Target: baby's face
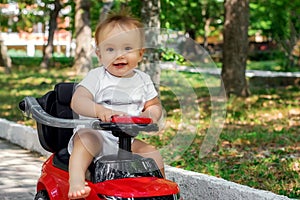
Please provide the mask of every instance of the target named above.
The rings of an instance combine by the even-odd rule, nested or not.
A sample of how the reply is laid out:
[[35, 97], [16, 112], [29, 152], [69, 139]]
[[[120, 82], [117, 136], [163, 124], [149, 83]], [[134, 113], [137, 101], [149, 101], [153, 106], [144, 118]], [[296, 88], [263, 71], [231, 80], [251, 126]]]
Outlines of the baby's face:
[[115, 76], [120, 77], [131, 77], [133, 74], [133, 69], [137, 67], [138, 63], [142, 60], [142, 58], [144, 51], [141, 46], [140, 33], [138, 29], [131, 29], [127, 31], [124, 30], [120, 27], [116, 26], [99, 39], [100, 43], [99, 48], [97, 53], [100, 61], [108, 71], [110, 73]]

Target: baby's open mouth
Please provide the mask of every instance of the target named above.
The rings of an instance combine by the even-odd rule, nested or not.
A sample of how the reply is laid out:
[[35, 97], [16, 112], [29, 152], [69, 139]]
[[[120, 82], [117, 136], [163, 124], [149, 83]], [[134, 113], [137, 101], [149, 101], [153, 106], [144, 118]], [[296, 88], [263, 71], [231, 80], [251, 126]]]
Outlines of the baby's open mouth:
[[126, 63], [114, 63], [113, 65], [116, 67], [122, 67], [128, 64]]

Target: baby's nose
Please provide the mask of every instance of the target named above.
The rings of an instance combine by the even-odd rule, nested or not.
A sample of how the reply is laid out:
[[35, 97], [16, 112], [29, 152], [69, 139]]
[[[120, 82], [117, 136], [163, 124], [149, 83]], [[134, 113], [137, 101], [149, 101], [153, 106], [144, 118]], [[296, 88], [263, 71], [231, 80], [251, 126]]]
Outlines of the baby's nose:
[[127, 51], [122, 50], [118, 50], [117, 53], [117, 58], [123, 58], [125, 56], [126, 52]]

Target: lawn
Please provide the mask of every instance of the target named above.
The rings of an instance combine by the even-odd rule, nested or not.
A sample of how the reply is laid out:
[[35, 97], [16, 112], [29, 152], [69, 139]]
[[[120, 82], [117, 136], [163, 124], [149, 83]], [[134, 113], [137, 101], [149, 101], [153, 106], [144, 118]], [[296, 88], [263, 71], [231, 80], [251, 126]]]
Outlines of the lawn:
[[[167, 163], [173, 166], [207, 174], [260, 189], [268, 190], [278, 194], [285, 195], [291, 198], [300, 198], [300, 88], [295, 86], [271, 88], [259, 88], [251, 87], [252, 95], [248, 98], [231, 97], [228, 102], [220, 101], [220, 107], [213, 106], [209, 95], [211, 91], [207, 87], [207, 83], [218, 88], [219, 83], [216, 78], [199, 74], [168, 71], [163, 71], [161, 78], [161, 98], [166, 116], [163, 122], [164, 129], [155, 135], [143, 133], [138, 137], [155, 145], [162, 151]], [[34, 67], [20, 66], [12, 68], [14, 73], [7, 75], [0, 68], [0, 83], [1, 87], [0, 94], [0, 118], [5, 118], [23, 124], [35, 126], [33, 121], [24, 118], [22, 114], [17, 108], [18, 102], [26, 96], [41, 96], [59, 82], [79, 81], [81, 77], [76, 76], [71, 69], [66, 68], [41, 71]], [[209, 153], [203, 157], [198, 155], [203, 155], [203, 142], [206, 135], [217, 136], [217, 143]], [[221, 118], [218, 125], [212, 124], [214, 115], [218, 109], [224, 109], [222, 113], [227, 117]], [[212, 130], [211, 125], [222, 128], [220, 135]]]

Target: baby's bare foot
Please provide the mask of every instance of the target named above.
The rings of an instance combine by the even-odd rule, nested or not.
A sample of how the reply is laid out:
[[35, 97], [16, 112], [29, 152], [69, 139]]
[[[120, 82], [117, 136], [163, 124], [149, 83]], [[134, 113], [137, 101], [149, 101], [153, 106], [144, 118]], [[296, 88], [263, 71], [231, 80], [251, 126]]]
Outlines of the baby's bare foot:
[[69, 199], [77, 199], [84, 198], [88, 196], [91, 190], [91, 189], [87, 184], [86, 182], [83, 184], [75, 182], [71, 182], [70, 180], [70, 186], [68, 196]]

